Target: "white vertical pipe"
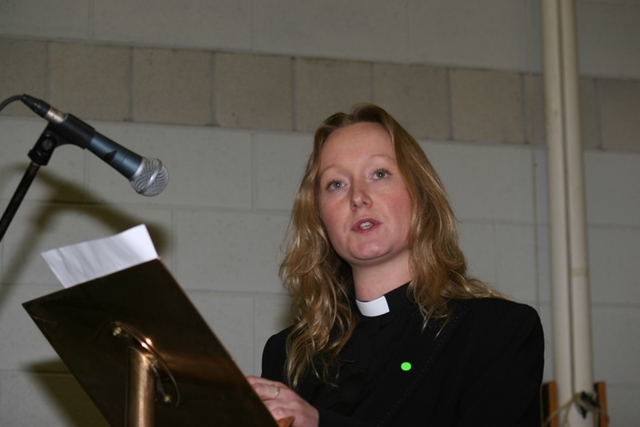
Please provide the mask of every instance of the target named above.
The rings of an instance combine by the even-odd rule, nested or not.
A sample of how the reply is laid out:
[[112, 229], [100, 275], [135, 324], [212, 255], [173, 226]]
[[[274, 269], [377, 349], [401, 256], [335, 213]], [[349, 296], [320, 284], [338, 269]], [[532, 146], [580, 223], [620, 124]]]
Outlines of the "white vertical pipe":
[[546, 131], [549, 206], [550, 224], [550, 243], [554, 358], [554, 370], [558, 393], [559, 404], [569, 401], [573, 395], [573, 379], [572, 368], [570, 298], [568, 246], [566, 220], [565, 168], [563, 103], [562, 90], [562, 67], [560, 47], [560, 25], [556, 0], [543, 0], [541, 4], [543, 31], [542, 37], [543, 45], [543, 61]]
[[575, 14], [575, 0], [560, 0], [562, 45], [564, 65], [563, 90], [565, 118], [566, 124], [565, 142], [567, 155], [568, 219], [571, 273], [570, 278], [571, 309], [572, 317], [572, 337], [574, 373], [573, 384], [575, 392], [585, 391], [592, 394], [594, 381], [593, 376], [590, 299], [588, 265], [586, 211], [584, 177], [584, 167], [580, 120], [578, 59], [577, 48]]
[[[543, 0], [541, 4], [543, 29], [544, 81], [546, 124], [550, 225], [552, 296], [554, 347], [554, 365], [560, 407], [570, 401], [576, 393], [583, 391], [591, 392], [593, 385], [590, 309], [586, 232], [583, 160], [580, 130], [579, 85], [574, 0]], [[573, 407], [569, 419], [569, 426], [594, 426], [593, 416], [582, 418]]]

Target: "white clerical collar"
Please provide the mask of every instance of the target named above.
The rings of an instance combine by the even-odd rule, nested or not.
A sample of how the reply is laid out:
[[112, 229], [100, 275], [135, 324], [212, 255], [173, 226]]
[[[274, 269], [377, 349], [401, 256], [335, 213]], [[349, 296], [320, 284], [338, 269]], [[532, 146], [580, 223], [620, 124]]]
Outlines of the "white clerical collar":
[[356, 299], [356, 303], [359, 310], [363, 316], [368, 317], [374, 317], [382, 315], [391, 312], [386, 298], [384, 295], [372, 301], [364, 302]]

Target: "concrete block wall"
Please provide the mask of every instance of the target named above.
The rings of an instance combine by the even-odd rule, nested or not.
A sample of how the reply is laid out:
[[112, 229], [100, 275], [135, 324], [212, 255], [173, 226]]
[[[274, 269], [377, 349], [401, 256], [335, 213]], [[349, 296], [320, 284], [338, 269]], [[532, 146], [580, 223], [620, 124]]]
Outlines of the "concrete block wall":
[[[441, 140], [502, 142], [520, 144], [544, 142], [544, 114], [541, 75], [534, 73], [341, 60], [315, 59], [255, 54], [116, 46], [1, 38], [0, 53], [6, 66], [1, 72], [0, 88], [5, 95], [25, 93], [47, 100], [52, 104], [87, 119], [124, 121], [263, 130], [313, 132], [320, 118], [358, 102], [375, 102], [394, 112], [399, 119], [416, 137]], [[580, 86], [582, 123], [585, 148], [640, 152], [640, 123], [636, 119], [640, 113], [640, 79], [621, 79], [582, 77]], [[5, 110], [7, 114], [31, 114], [23, 105], [11, 105]]]
[[[112, 234], [145, 222], [162, 258], [246, 374], [259, 373], [261, 349], [268, 336], [288, 324], [288, 298], [278, 282], [277, 269], [293, 196], [310, 148], [312, 130], [327, 115], [361, 101], [373, 101], [387, 108], [419, 139], [443, 179], [460, 222], [460, 235], [472, 272], [514, 298], [537, 307], [544, 321], [548, 341], [546, 379], [553, 379], [542, 83], [537, 2], [503, 0], [446, 2], [437, 0], [390, 2], [385, 0], [344, 2], [338, 0], [304, 3], [288, 0], [262, 2], [217, 0], [142, 1], [63, 0], [55, 5], [36, 0], [0, 2], [0, 98], [27, 92], [87, 121], [99, 131], [144, 156], [160, 158], [170, 168], [170, 185], [157, 198], [137, 196], [121, 176], [91, 154], [74, 147], [61, 147], [39, 173], [0, 247], [0, 425], [105, 425], [104, 421], [27, 315], [20, 303], [60, 289], [38, 254], [47, 249]], [[638, 425], [635, 403], [640, 399], [640, 339], [633, 330], [640, 318], [640, 141], [640, 65], [635, 50], [640, 43], [640, 5], [633, 1], [578, 1], [581, 44], [581, 100], [587, 186], [594, 340], [595, 378], [607, 381], [612, 421], [619, 425]], [[0, 210], [5, 208], [28, 163], [27, 153], [47, 124], [24, 107], [14, 103], [0, 114]]]

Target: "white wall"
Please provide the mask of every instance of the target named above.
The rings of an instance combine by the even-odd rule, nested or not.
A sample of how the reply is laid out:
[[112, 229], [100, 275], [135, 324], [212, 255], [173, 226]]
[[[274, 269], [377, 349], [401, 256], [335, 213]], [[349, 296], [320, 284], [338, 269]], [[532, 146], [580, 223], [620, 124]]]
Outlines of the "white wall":
[[[422, 130], [420, 120], [403, 109], [402, 86], [391, 86], [385, 102], [411, 123], [447, 188], [460, 223], [461, 241], [472, 271], [501, 290], [540, 310], [551, 347], [548, 230], [544, 149], [540, 143], [540, 111], [534, 108], [522, 114], [508, 114], [539, 96], [529, 90], [528, 72], [540, 72], [539, 2], [505, 0], [411, 1], [362, 0], [313, 2], [228, 0], [136, 1], [67, 0], [63, 1], [5, 0], [0, 2], [0, 37], [21, 48], [0, 50], [0, 98], [24, 92], [59, 102], [56, 106], [88, 119], [101, 132], [142, 155], [161, 158], [168, 166], [172, 178], [166, 190], [154, 199], [136, 195], [124, 179], [89, 153], [73, 147], [59, 147], [48, 166], [42, 168], [0, 246], [0, 424], [4, 426], [41, 425], [100, 425], [102, 419], [20, 305], [60, 288], [39, 255], [42, 250], [113, 234], [137, 223], [147, 223], [161, 256], [245, 373], [259, 373], [261, 349], [267, 337], [286, 325], [288, 299], [277, 279], [277, 265], [292, 198], [310, 146], [310, 128], [330, 112], [317, 92], [318, 105], [301, 101], [300, 94], [325, 74], [304, 73], [318, 64], [369, 73], [366, 63], [374, 63], [374, 101], [384, 93], [382, 84], [395, 83], [394, 64], [435, 66], [436, 71], [418, 75], [419, 82], [443, 81], [443, 92], [425, 91], [423, 96], [437, 99], [430, 117], [439, 114], [438, 103], [447, 111], [439, 123]], [[607, 381], [611, 422], [623, 426], [640, 424], [636, 408], [640, 395], [640, 337], [635, 328], [640, 318], [640, 152], [638, 127], [640, 63], [640, 1], [578, 1], [582, 73], [587, 79], [583, 106], [594, 114], [585, 122], [587, 191], [596, 380]], [[237, 117], [250, 108], [241, 102], [233, 110], [228, 106], [244, 88], [226, 85], [226, 95], [217, 84], [226, 74], [217, 71], [198, 81], [193, 94], [212, 109], [201, 117], [185, 107], [160, 111], [169, 102], [160, 97], [180, 81], [169, 76], [154, 83], [160, 100], [141, 106], [135, 79], [114, 70], [140, 69], [157, 51], [130, 52], [122, 47], [172, 49], [194, 68], [239, 63], [240, 68], [229, 67], [227, 73], [260, 73], [248, 66], [260, 53], [279, 71], [290, 70], [285, 80], [272, 83], [288, 89], [292, 114], [261, 123], [259, 113], [251, 125]], [[11, 114], [0, 116], [0, 209], [4, 210], [28, 163], [26, 155], [45, 126], [42, 120], [12, 107]], [[86, 83], [78, 71], [96, 65], [75, 60], [72, 41], [108, 60], [95, 74], [111, 84], [94, 92], [72, 91]], [[473, 121], [495, 100], [507, 109], [501, 117]], [[24, 67], [17, 76], [11, 70], [26, 56], [44, 59], [45, 67]], [[520, 92], [487, 101], [486, 89], [507, 86]], [[339, 108], [364, 100], [345, 89]], [[553, 379], [552, 352], [548, 347], [545, 379]], [[99, 96], [122, 109], [101, 110]], [[195, 90], [211, 85], [214, 96]], [[108, 89], [119, 86], [130, 92]]]

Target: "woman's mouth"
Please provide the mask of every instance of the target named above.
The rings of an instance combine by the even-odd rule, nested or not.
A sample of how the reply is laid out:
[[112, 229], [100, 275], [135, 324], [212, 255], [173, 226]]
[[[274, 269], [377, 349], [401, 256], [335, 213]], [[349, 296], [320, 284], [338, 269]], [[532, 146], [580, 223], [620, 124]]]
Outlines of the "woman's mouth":
[[353, 230], [357, 231], [366, 231], [374, 227], [378, 224], [378, 222], [372, 219], [366, 219], [358, 221], [354, 224]]

